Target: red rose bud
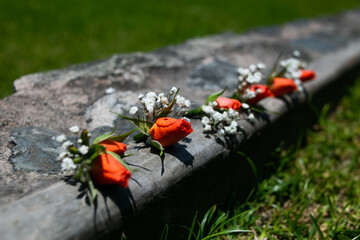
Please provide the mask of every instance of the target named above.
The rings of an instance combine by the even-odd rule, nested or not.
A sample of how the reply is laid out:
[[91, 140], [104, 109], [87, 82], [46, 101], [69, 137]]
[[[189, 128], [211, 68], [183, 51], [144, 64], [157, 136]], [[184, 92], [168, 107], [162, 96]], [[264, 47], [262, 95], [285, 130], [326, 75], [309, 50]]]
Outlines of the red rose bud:
[[273, 82], [269, 88], [272, 93], [276, 96], [281, 96], [287, 93], [298, 90], [296, 85], [292, 79], [282, 78], [275, 78], [274, 77]]
[[131, 175], [131, 174], [119, 161], [109, 154], [103, 153], [94, 160], [92, 164], [90, 173], [93, 181], [97, 184], [103, 185], [112, 184], [116, 184], [127, 189], [128, 185], [128, 181]]
[[304, 82], [314, 79], [316, 76], [315, 72], [312, 70], [301, 70], [300, 80], [303, 82]]
[[105, 140], [99, 143], [105, 147], [106, 151], [109, 151], [117, 153], [119, 155], [121, 155], [126, 151], [127, 147], [126, 145], [120, 142], [113, 141], [109, 140]]
[[183, 119], [176, 119], [168, 117], [163, 117], [165, 118], [158, 118], [155, 123], [151, 128], [149, 131], [151, 135], [152, 140], [156, 140], [157, 141], [164, 147], [166, 147], [172, 145], [176, 143], [187, 136], [188, 135], [194, 131], [191, 127], [191, 123], [190, 123]]
[[253, 85], [250, 87], [250, 91], [256, 92], [256, 96], [255, 97], [248, 100], [247, 101], [248, 104], [250, 105], [254, 105], [258, 102], [264, 98], [269, 97], [274, 97], [274, 94], [270, 91], [268, 87], [264, 85]]
[[235, 110], [239, 110], [241, 107], [241, 102], [235, 99], [228, 98], [220, 96], [216, 99], [216, 103], [217, 102], [219, 108], [227, 109], [227, 110], [231, 108]]

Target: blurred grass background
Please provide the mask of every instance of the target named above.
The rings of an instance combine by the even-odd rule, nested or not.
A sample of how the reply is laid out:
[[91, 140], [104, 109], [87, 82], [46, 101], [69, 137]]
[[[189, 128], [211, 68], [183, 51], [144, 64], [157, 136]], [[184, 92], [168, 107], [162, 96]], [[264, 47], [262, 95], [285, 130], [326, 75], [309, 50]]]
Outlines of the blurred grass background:
[[258, 26], [283, 23], [295, 19], [313, 17], [319, 15], [337, 13], [344, 10], [360, 6], [359, 0], [303, 0], [299, 1], [277, 0], [263, 0], [259, 1], [245, 0], [200, 0], [196, 1], [186, 0], [171, 1], [129, 0], [105, 0], [101, 1], [81, 0], [74, 1], [66, 0], [56, 0], [48, 1], [40, 0], [24, 1], [16, 0], [10, 1], [0, 0], [0, 99], [12, 93], [12, 81], [23, 75], [36, 72], [65, 67], [71, 64], [105, 58], [115, 53], [138, 51], [147, 51], [167, 45], [181, 42], [192, 37], [209, 35], [229, 30], [239, 32]]

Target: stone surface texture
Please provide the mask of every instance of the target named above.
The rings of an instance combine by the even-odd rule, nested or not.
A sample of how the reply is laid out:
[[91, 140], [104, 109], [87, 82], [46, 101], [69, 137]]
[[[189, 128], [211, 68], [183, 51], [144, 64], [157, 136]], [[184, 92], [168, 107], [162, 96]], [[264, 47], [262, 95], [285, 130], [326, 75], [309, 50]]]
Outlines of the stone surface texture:
[[[331, 90], [346, 83], [347, 75], [360, 65], [360, 10], [353, 10], [338, 15], [306, 20], [300, 20], [279, 26], [259, 28], [239, 35], [227, 33], [201, 38], [191, 39], [181, 44], [170, 46], [151, 52], [114, 55], [107, 59], [81, 64], [64, 69], [24, 76], [14, 82], [15, 93], [0, 101], [0, 231], [2, 239], [86, 239], [108, 236], [115, 237], [124, 230], [130, 238], [138, 238], [136, 231], [140, 223], [143, 232], [151, 236], [153, 225], [145, 223], [159, 218], [161, 223], [178, 223], [176, 217], [182, 214], [184, 209], [194, 212], [199, 209], [221, 201], [235, 189], [250, 190], [252, 177], [245, 162], [241, 162], [232, 150], [244, 148], [255, 154], [285, 139], [298, 128], [297, 119], [304, 117], [297, 113], [309, 94], [321, 105], [324, 98], [331, 99]], [[182, 141], [166, 150], [165, 157], [161, 158], [149, 148], [128, 139], [128, 153], [137, 153], [126, 161], [139, 171], [133, 173], [128, 190], [112, 186], [103, 188], [96, 208], [87, 204], [80, 187], [69, 182], [64, 174], [59, 171], [60, 165], [56, 158], [61, 146], [52, 137], [63, 133], [71, 137], [69, 127], [76, 125], [89, 130], [95, 135], [106, 132], [117, 124], [119, 133], [130, 130], [133, 126], [108, 111], [126, 114], [131, 106], [136, 104], [138, 93], [169, 91], [172, 86], [181, 87], [180, 94], [199, 106], [209, 94], [229, 85], [229, 93], [236, 84], [236, 68], [263, 61], [269, 68], [280, 52], [288, 54], [297, 48], [317, 73], [318, 79], [305, 85], [307, 93], [294, 94], [278, 99], [266, 99], [260, 103], [270, 111], [266, 116], [259, 115], [253, 122], [243, 121], [244, 134], [234, 139], [224, 139], [202, 133], [202, 126], [199, 120], [192, 120], [194, 132]], [[275, 134], [271, 144], [258, 136]], [[111, 87], [117, 89], [114, 93], [106, 94], [105, 90]], [[284, 134], [275, 131], [283, 130]]]

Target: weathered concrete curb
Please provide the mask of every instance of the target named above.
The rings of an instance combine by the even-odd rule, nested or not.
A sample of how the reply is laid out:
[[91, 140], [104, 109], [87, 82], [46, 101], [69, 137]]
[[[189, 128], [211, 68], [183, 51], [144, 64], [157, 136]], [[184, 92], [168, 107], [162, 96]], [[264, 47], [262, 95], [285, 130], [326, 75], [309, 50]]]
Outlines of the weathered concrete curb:
[[[101, 188], [102, 192], [95, 207], [87, 204], [79, 186], [74, 186], [60, 179], [62, 174], [47, 176], [39, 174], [34, 177], [41, 187], [30, 187], [26, 194], [13, 193], [2, 197], [0, 209], [0, 233], [2, 239], [88, 239], [98, 237], [118, 237], [124, 230], [130, 238], [148, 237], [156, 239], [163, 223], [180, 224], [192, 217], [183, 210], [192, 214], [197, 210], [202, 210], [217, 202], [224, 202], [232, 194], [238, 194], [238, 199], [245, 197], [255, 180], [249, 166], [229, 149], [238, 149], [253, 157], [260, 174], [264, 161], [260, 158], [279, 143], [296, 135], [300, 122], [307, 117], [303, 116], [308, 97], [303, 93], [295, 93], [280, 99], [265, 99], [261, 103], [268, 111], [266, 116], [259, 116], [253, 122], [243, 121], [244, 134], [227, 141], [202, 134], [202, 126], [198, 120], [192, 121], [194, 132], [188, 138], [167, 150], [163, 160], [148, 149], [129, 141], [129, 152], [137, 153], [126, 161], [141, 171], [134, 172], [127, 190], [112, 186]], [[96, 131], [101, 127], [105, 128], [120, 120], [105, 118], [105, 125], [93, 124], [89, 118], [95, 114], [96, 104], [104, 104], [124, 112], [127, 101], [133, 99], [138, 89], [154, 88], [166, 90], [173, 85], [181, 86], [185, 96], [200, 104], [207, 94], [233, 81], [231, 70], [240, 63], [244, 65], [261, 59], [267, 63], [273, 60], [281, 49], [290, 51], [301, 45], [306, 57], [312, 61], [311, 66], [317, 73], [317, 79], [305, 85], [306, 92], [318, 106], [335, 96], [326, 94], [340, 93], [338, 86], [345, 85], [348, 79], [347, 74], [354, 72], [360, 65], [360, 29], [356, 24], [360, 18], [360, 12], [349, 12], [336, 17], [286, 25], [272, 30], [271, 37], [265, 30], [257, 30], [241, 37], [233, 35], [223, 35], [189, 41], [182, 45], [166, 48], [153, 53], [116, 56], [108, 60], [47, 73], [27, 76], [15, 82], [16, 94], [0, 102], [0, 107], [5, 114], [0, 120], [14, 121], [13, 125], [1, 125], [1, 160], [6, 162], [11, 155], [11, 148], [4, 141], [13, 129], [29, 125], [53, 129], [58, 132], [64, 131], [67, 127], [80, 122]], [[345, 24], [350, 25], [343, 34], [345, 38], [329, 39], [330, 47], [314, 44], [315, 40], [307, 45], [298, 39], [308, 31], [316, 34], [322, 31], [329, 33], [338, 31]], [[201, 71], [207, 72], [214, 67], [219, 67], [228, 80], [223, 82], [216, 78], [208, 80]], [[111, 84], [126, 89], [114, 94], [120, 103], [113, 102], [101, 92]], [[20, 176], [8, 169], [0, 172], [7, 181], [4, 186], [9, 189], [11, 179]], [[19, 112], [14, 105], [28, 101], [29, 97], [36, 103], [30, 105], [31, 111], [22, 106]], [[98, 86], [98, 91], [83, 86]], [[40, 116], [33, 117], [32, 111], [38, 111]], [[31, 173], [23, 172], [24, 176], [31, 178]], [[26, 118], [31, 116], [33, 122], [27, 123]], [[54, 183], [45, 188], [47, 180]], [[208, 82], [204, 88], [200, 88], [202, 82]], [[262, 56], [258, 49], [263, 50], [267, 54]], [[61, 105], [55, 103], [57, 96]], [[30, 184], [20, 180], [19, 184]], [[191, 85], [191, 80], [198, 84]], [[41, 124], [34, 125], [35, 120]], [[121, 130], [127, 129], [126, 124]]]

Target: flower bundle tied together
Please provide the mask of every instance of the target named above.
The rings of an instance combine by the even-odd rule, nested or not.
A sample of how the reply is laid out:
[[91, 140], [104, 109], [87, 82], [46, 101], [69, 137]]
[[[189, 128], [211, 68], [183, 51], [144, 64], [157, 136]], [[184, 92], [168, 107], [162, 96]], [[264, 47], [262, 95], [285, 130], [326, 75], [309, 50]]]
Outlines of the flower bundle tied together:
[[249, 105], [245, 103], [241, 103], [238, 99], [230, 98], [220, 96], [225, 92], [226, 88], [222, 91], [211, 95], [206, 99], [206, 104], [196, 109], [192, 109], [185, 114], [190, 117], [191, 116], [198, 115], [202, 117], [201, 120], [203, 124], [205, 133], [206, 132], [216, 131], [219, 136], [238, 134], [240, 126], [237, 124], [242, 118], [240, 112], [241, 108], [244, 113], [248, 113], [247, 119], [251, 119], [255, 118]]
[[160, 150], [160, 157], [163, 153], [164, 148], [173, 145], [184, 138], [192, 132], [190, 120], [182, 117], [183, 109], [187, 109], [191, 106], [191, 102], [178, 94], [179, 89], [173, 87], [167, 95], [163, 93], [157, 94], [153, 92], [150, 92], [145, 95], [139, 94], [140, 107], [134, 106], [130, 108], [129, 114], [138, 116], [136, 118], [128, 117], [117, 113], [115, 113], [134, 124], [140, 132], [134, 137], [136, 140], [149, 142], [152, 146]]
[[[61, 135], [56, 138], [57, 141], [62, 143], [63, 152], [59, 155], [58, 160], [62, 161], [61, 167], [63, 172], [74, 172], [73, 178], [87, 184], [90, 192], [90, 199], [92, 203], [96, 197], [97, 193], [94, 187], [94, 183], [99, 185], [110, 184], [116, 184], [127, 189], [128, 185], [128, 181], [131, 175], [130, 169], [122, 159], [127, 148], [127, 146], [122, 143], [133, 131], [121, 135], [113, 136], [115, 129], [111, 132], [97, 137], [90, 146], [90, 142], [89, 144], [90, 135], [85, 128], [78, 139], [76, 144], [67, 139], [65, 135]], [[73, 134], [77, 135], [79, 133], [79, 129], [76, 125], [70, 128], [70, 130]], [[81, 143], [80, 147], [76, 146]]]

